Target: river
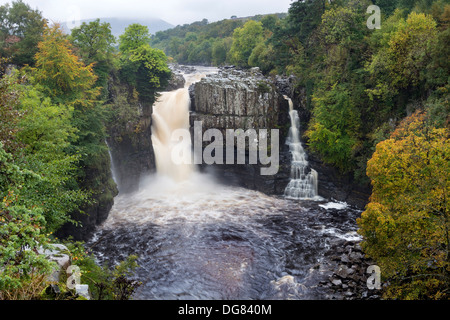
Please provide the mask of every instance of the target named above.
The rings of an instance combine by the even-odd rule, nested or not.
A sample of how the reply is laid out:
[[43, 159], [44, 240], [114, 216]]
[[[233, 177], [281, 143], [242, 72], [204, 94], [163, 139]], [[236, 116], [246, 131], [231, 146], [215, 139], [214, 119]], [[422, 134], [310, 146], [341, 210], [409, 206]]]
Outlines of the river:
[[158, 173], [147, 177], [141, 181], [139, 191], [133, 194], [122, 194], [118, 196], [107, 221], [101, 225], [87, 245], [92, 249], [99, 262], [117, 263], [132, 254], [139, 256], [136, 280], [143, 283], [132, 298], [145, 300], [162, 299], [225, 299], [256, 300], [279, 299], [329, 299], [333, 293], [330, 288], [319, 286], [320, 282], [328, 279], [334, 266], [330, 258], [337, 245], [360, 241], [355, 220], [361, 213], [345, 204], [316, 200], [294, 200], [279, 196], [269, 196], [256, 191], [222, 185], [206, 174], [198, 172], [194, 166], [178, 168], [169, 159], [171, 145], [167, 140], [171, 131], [188, 126], [189, 106], [187, 102], [189, 84], [200, 79], [199, 75], [190, 75], [185, 88], [169, 93], [163, 93], [154, 108], [154, 126], [152, 130]]

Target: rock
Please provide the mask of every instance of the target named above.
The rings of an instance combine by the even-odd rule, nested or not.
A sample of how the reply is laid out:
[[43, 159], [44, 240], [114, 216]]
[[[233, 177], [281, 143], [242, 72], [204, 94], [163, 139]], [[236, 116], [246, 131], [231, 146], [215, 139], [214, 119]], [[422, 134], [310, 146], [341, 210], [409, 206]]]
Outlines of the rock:
[[348, 263], [350, 262], [349, 257], [345, 254], [344, 254], [340, 256], [340, 261], [342, 261], [344, 263]]
[[359, 261], [363, 259], [363, 255], [359, 252], [351, 252], [349, 256], [349, 258], [353, 261]]
[[337, 275], [343, 279], [346, 279], [350, 273], [349, 273], [348, 269], [349, 270], [345, 265], [342, 265], [338, 267], [340, 268], [336, 271], [336, 273]]
[[183, 75], [179, 73], [173, 72], [168, 84], [164, 90], [165, 91], [173, 91], [179, 89], [184, 88], [186, 81]]
[[61, 272], [65, 270], [69, 267], [70, 263], [70, 259], [69, 255], [64, 252], [68, 252], [68, 248], [61, 244], [51, 244], [49, 249], [39, 248], [38, 253], [42, 255], [45, 255], [48, 260], [53, 261], [57, 263], [57, 267], [47, 279], [47, 281], [52, 282], [58, 282], [61, 276]]
[[[288, 148], [285, 144], [290, 123], [289, 112], [289, 104], [271, 80], [265, 77], [257, 67], [247, 71], [229, 67], [221, 68], [217, 74], [209, 75], [190, 88], [191, 104], [190, 124], [193, 131], [195, 121], [201, 121], [203, 133], [209, 129], [218, 129], [226, 138], [226, 130], [231, 129], [235, 130], [242, 129], [244, 133], [249, 129], [253, 129], [257, 132], [261, 129], [279, 129], [280, 160], [278, 174], [271, 176], [262, 176], [260, 172], [263, 165], [259, 164], [249, 164], [249, 149], [247, 143], [245, 165], [232, 164], [201, 166], [202, 169], [216, 174], [220, 181], [229, 185], [235, 185], [263, 192], [267, 194], [273, 194], [282, 195], [290, 180], [290, 173], [291, 155]], [[224, 145], [224, 155], [227, 153]]]
[[342, 285], [342, 281], [338, 279], [334, 279], [336, 280], [331, 281], [334, 286], [340, 286]]

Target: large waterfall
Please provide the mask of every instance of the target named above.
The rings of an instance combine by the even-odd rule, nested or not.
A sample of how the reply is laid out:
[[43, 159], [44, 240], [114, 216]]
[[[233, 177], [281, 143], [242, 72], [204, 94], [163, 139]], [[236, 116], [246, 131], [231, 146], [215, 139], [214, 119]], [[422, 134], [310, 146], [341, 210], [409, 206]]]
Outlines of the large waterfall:
[[306, 158], [306, 154], [302, 146], [300, 139], [300, 121], [298, 113], [294, 108], [292, 100], [285, 95], [285, 99], [289, 102], [290, 111], [291, 127], [289, 131], [289, 135], [287, 141], [292, 155], [291, 172], [291, 180], [285, 190], [285, 197], [289, 199], [301, 200], [304, 199], [315, 199], [318, 195], [318, 174], [313, 168], [308, 173], [309, 164]]
[[[209, 68], [202, 73], [188, 74], [183, 75], [186, 81], [184, 88], [175, 91], [163, 92], [153, 107], [152, 142], [156, 160], [156, 168], [159, 175], [172, 178], [174, 181], [179, 182], [189, 180], [195, 170], [192, 159], [192, 149], [189, 131], [189, 113], [190, 107], [189, 88], [192, 84], [201, 80], [208, 73], [215, 72], [213, 68]], [[172, 136], [175, 131], [179, 131], [186, 134], [182, 141], [173, 141]]]
[[[335, 262], [328, 258], [336, 246], [345, 247], [346, 241], [354, 241], [356, 233], [356, 225], [337, 221], [331, 210], [339, 210], [353, 222], [360, 213], [343, 208], [327, 209], [332, 203], [321, 207], [318, 201], [293, 201], [234, 186], [226, 186], [216, 182], [210, 175], [202, 173], [190, 164], [177, 164], [178, 160], [192, 156], [190, 136], [183, 143], [171, 140], [172, 132], [189, 129], [189, 84], [201, 79], [205, 74], [216, 70], [196, 68], [197, 73], [185, 74], [186, 87], [175, 91], [162, 93], [154, 107], [152, 133], [152, 139], [157, 163], [157, 174], [150, 174], [140, 182], [140, 189], [132, 193], [122, 193], [117, 196], [107, 220], [99, 226], [87, 245], [101, 264], [115, 265], [130, 255], [137, 255], [139, 266], [134, 277], [143, 284], [132, 297], [136, 299], [200, 300], [261, 300], [292, 299], [323, 299], [329, 297], [331, 287], [320, 287], [318, 283], [327, 281]], [[289, 140], [294, 160], [292, 188], [287, 190], [288, 195], [294, 197], [312, 197], [315, 193], [314, 173], [306, 174], [307, 164], [298, 137], [298, 115], [291, 111], [293, 124]], [[183, 156], [174, 160], [173, 153]]]

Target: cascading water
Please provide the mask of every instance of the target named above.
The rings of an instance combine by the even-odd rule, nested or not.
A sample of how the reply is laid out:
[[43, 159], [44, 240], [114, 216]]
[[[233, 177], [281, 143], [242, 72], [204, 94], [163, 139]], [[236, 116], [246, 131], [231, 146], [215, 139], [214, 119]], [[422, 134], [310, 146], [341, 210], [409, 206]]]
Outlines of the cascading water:
[[150, 175], [142, 181], [138, 192], [118, 195], [108, 218], [98, 229], [87, 245], [93, 252], [100, 263], [107, 262], [112, 266], [130, 255], [137, 255], [139, 267], [135, 278], [143, 284], [134, 295], [132, 299], [239, 299], [243, 300], [284, 299], [327, 299], [330, 289], [318, 287], [318, 282], [326, 280], [334, 262], [327, 258], [335, 245], [355, 240], [357, 227], [354, 222], [359, 213], [345, 208], [340, 209], [338, 221], [333, 212], [315, 202], [301, 201], [288, 201], [282, 197], [274, 197], [242, 188], [224, 186], [214, 182], [210, 176], [200, 173], [191, 165], [178, 165], [170, 158], [175, 147], [186, 156], [190, 156], [190, 140], [184, 145], [170, 140], [173, 130], [189, 128], [189, 103], [188, 86], [205, 75], [205, 69], [198, 73], [185, 76], [187, 83], [185, 88], [171, 92], [163, 93], [154, 107], [152, 137], [157, 165], [157, 174]]
[[112, 177], [115, 183], [118, 184], [117, 176], [114, 162], [111, 150], [109, 145], [106, 139], [105, 141], [106, 146], [107, 144], [111, 165], [111, 171]]
[[294, 108], [292, 100], [285, 95], [285, 99], [289, 102], [291, 125], [287, 141], [292, 155], [291, 172], [291, 180], [285, 190], [285, 197], [289, 199], [299, 200], [310, 199], [314, 199], [318, 197], [318, 173], [312, 168], [308, 174], [309, 163], [306, 158], [307, 157], [300, 140], [300, 120], [297, 112]]

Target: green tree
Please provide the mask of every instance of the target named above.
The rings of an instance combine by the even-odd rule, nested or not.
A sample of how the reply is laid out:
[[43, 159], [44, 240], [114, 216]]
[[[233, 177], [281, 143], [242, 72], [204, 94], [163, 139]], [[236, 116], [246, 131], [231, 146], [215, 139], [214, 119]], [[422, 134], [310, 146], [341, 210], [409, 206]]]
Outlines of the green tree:
[[12, 2], [12, 5], [7, 4], [0, 7], [0, 55], [6, 57], [10, 57], [13, 63], [22, 66], [26, 64], [30, 65], [34, 65], [34, 56], [38, 50], [37, 44], [41, 41], [44, 30], [45, 20], [42, 15], [38, 10], [32, 10], [30, 6], [21, 0]]
[[320, 155], [325, 162], [333, 165], [345, 172], [354, 167], [354, 155], [360, 144], [359, 137], [359, 129], [361, 125], [359, 112], [351, 98], [349, 90], [342, 85], [334, 85], [331, 89], [324, 92], [317, 93], [313, 98], [314, 103], [313, 116], [306, 135], [309, 139], [308, 143], [314, 151]]
[[167, 57], [162, 50], [151, 48], [147, 43], [135, 49], [129, 51], [125, 57], [122, 57], [122, 62], [121, 71], [122, 79], [136, 87], [139, 94], [139, 99], [143, 102], [152, 104], [155, 100], [158, 89], [163, 88], [166, 86], [171, 76], [171, 72], [167, 65]]
[[17, 78], [7, 76], [3, 76], [0, 80], [0, 141], [3, 145], [3, 148], [8, 152], [14, 152], [20, 149], [23, 146], [16, 140], [16, 133], [20, 130], [18, 123], [22, 115], [19, 109], [19, 92], [12, 89], [17, 83]]
[[[31, 171], [25, 170], [15, 165], [12, 156], [4, 151], [2, 143], [0, 141], [0, 194], [2, 201], [0, 201], [0, 264], [2, 269], [0, 273], [0, 299], [8, 299], [8, 292], [27, 286], [27, 283], [34, 278], [41, 278], [40, 283], [51, 272], [53, 264], [48, 261], [45, 257], [37, 253], [38, 249], [46, 246], [50, 242], [44, 231], [45, 225], [45, 219], [39, 207], [28, 207], [21, 202], [21, 189], [26, 185], [28, 180], [40, 179], [40, 177]], [[29, 297], [17, 297], [20, 299], [31, 298]]]
[[89, 23], [83, 22], [81, 26], [72, 30], [70, 40], [77, 49], [77, 53], [83, 62], [87, 65], [93, 64], [93, 71], [98, 77], [96, 85], [103, 87], [103, 98], [107, 95], [108, 76], [114, 64], [114, 59], [113, 54], [115, 50], [114, 46], [115, 38], [111, 32], [111, 27], [109, 23], [100, 23], [100, 19], [98, 19]]
[[400, 19], [395, 26], [395, 31], [385, 34], [384, 41], [387, 45], [381, 48], [373, 57], [367, 69], [376, 80], [376, 87], [368, 92], [372, 98], [380, 98], [388, 101], [393, 99], [398, 93], [405, 92], [406, 95], [415, 94], [417, 99], [417, 92], [423, 92], [426, 78], [426, 72], [431, 60], [432, 47], [436, 45], [437, 32], [436, 23], [432, 17], [421, 13], [412, 12], [406, 20]]
[[41, 178], [27, 184], [23, 189], [21, 193], [24, 203], [30, 207], [39, 204], [46, 221], [46, 231], [54, 232], [65, 223], [71, 221], [69, 213], [76, 210], [87, 201], [87, 194], [76, 186], [77, 166], [81, 157], [77, 154], [72, 155], [68, 154], [72, 141], [77, 140], [76, 131], [72, 123], [73, 107], [53, 104], [50, 99], [34, 88], [28, 87], [22, 89], [20, 101], [20, 111], [24, 114], [19, 123], [20, 130], [15, 138], [25, 146], [17, 155], [16, 163], [26, 169], [39, 174]]
[[229, 58], [230, 62], [242, 67], [248, 67], [248, 61], [251, 54], [253, 50], [258, 44], [264, 40], [263, 33], [263, 27], [261, 22], [250, 20], [241, 28], [235, 29], [233, 36], [233, 42], [229, 54]]
[[126, 28], [125, 32], [119, 37], [119, 50], [124, 53], [127, 53], [133, 50], [137, 49], [143, 45], [149, 44], [151, 38], [148, 27], [138, 24], [132, 24]]
[[227, 61], [227, 56], [232, 44], [232, 37], [228, 37], [223, 39], [219, 39], [215, 41], [212, 47], [212, 61], [213, 65], [219, 66], [225, 64]]
[[450, 284], [450, 262], [449, 258], [450, 244], [449, 194], [450, 186], [448, 178], [450, 174], [450, 144], [448, 128], [436, 128], [430, 125], [424, 113], [417, 112], [405, 120], [389, 139], [378, 144], [376, 151], [368, 165], [367, 174], [372, 179], [373, 190], [371, 201], [358, 221], [359, 232], [364, 238], [362, 246], [367, 255], [375, 260], [382, 270], [382, 276], [391, 283], [384, 294], [386, 298], [407, 299], [448, 299]]

